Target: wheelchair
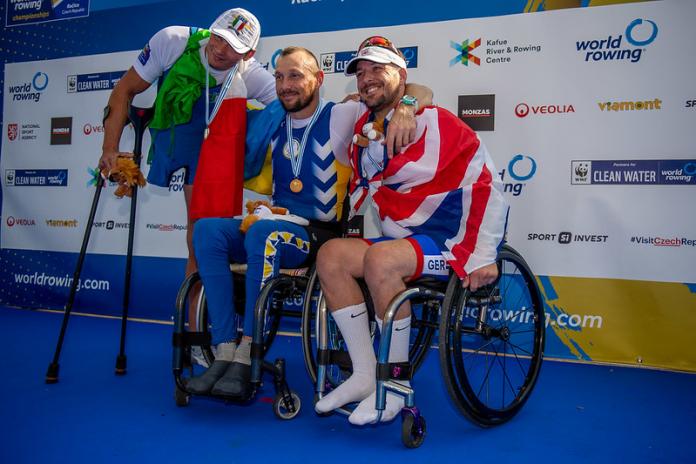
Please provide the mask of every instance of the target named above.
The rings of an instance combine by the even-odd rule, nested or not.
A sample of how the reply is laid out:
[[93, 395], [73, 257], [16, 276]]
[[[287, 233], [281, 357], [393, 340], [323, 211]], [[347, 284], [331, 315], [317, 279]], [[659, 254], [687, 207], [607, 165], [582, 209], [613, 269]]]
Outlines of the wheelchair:
[[[447, 282], [426, 278], [409, 283], [408, 288], [396, 295], [387, 307], [383, 323], [383, 334], [379, 341], [376, 375], [376, 408], [380, 417], [385, 408], [387, 390], [404, 396], [401, 438], [405, 447], [416, 448], [424, 442], [427, 422], [415, 404], [414, 389], [398, 384], [396, 380], [410, 379], [425, 355], [434, 331], [433, 321], [437, 320], [440, 365], [447, 390], [457, 409], [468, 419], [478, 426], [489, 427], [505, 423], [517, 414], [529, 397], [538, 377], [543, 357], [545, 331], [542, 299], [534, 276], [523, 258], [508, 245], [502, 245], [497, 258], [499, 275], [495, 282], [474, 292], [462, 288], [460, 279], [452, 272]], [[310, 333], [311, 325], [306, 319], [312, 312], [306, 299], [303, 311], [303, 349], [310, 350], [313, 336], [316, 356], [305, 355], [305, 364], [312, 380], [316, 382], [316, 399], [341, 382], [350, 374], [350, 366], [342, 339], [331, 319], [320, 291], [315, 289], [314, 334]], [[408, 364], [388, 364], [393, 319], [401, 305], [407, 301], [412, 303], [412, 341]], [[350, 413], [342, 408], [341, 413]]]
[[[243, 403], [251, 401], [262, 384], [262, 372], [272, 375], [275, 392], [273, 411], [278, 418], [286, 420], [294, 418], [298, 414], [301, 407], [301, 401], [298, 395], [288, 387], [285, 374], [285, 361], [281, 357], [272, 363], [264, 359], [277, 333], [282, 317], [287, 316], [299, 318], [302, 312], [285, 308], [285, 302], [289, 299], [301, 298], [305, 292], [307, 280], [307, 267], [297, 269], [281, 269], [279, 275], [268, 280], [261, 289], [255, 308], [254, 331], [251, 348], [251, 378], [252, 388], [248, 397], [242, 398], [221, 397], [217, 395], [203, 395], [218, 397], [230, 402]], [[211, 344], [211, 336], [208, 321], [207, 300], [203, 288], [196, 304], [196, 323], [197, 331], [188, 331], [186, 322], [189, 296], [195, 284], [201, 280], [198, 273], [193, 273], [184, 280], [177, 294], [173, 341], [173, 371], [175, 382], [175, 403], [179, 406], [187, 406], [193, 394], [187, 390], [186, 383], [193, 374], [192, 347], [200, 347], [204, 359], [210, 366], [215, 358]], [[232, 271], [238, 332], [241, 338], [241, 323], [243, 319], [244, 297], [244, 282], [246, 265], [232, 263], [230, 267]]]

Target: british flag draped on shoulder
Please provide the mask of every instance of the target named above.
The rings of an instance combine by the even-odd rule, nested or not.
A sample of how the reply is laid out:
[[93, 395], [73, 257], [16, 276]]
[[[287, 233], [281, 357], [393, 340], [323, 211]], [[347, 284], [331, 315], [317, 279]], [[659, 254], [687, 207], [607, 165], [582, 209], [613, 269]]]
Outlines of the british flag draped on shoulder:
[[[415, 234], [426, 234], [442, 247], [443, 255], [455, 272], [462, 278], [477, 269], [495, 261], [497, 249], [503, 238], [508, 208], [502, 194], [501, 183], [490, 155], [474, 131], [447, 110], [428, 106], [417, 115], [416, 141], [388, 162], [383, 170], [367, 180], [360, 163], [361, 148], [355, 144], [351, 145], [351, 164], [353, 171], [350, 188], [352, 214], [356, 212], [367, 198], [371, 196], [378, 212], [384, 236], [402, 238]], [[369, 116], [368, 112], [356, 124], [355, 133], [360, 133]]]

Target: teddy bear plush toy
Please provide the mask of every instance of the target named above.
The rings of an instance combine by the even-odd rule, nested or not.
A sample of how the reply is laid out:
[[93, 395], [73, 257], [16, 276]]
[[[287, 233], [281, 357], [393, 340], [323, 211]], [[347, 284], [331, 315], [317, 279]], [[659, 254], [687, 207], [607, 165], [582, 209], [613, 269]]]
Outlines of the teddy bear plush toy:
[[114, 193], [118, 198], [122, 198], [124, 196], [132, 197], [133, 186], [137, 185], [141, 187], [146, 186], [146, 181], [142, 173], [139, 168], [135, 163], [132, 158], [126, 157], [117, 157], [117, 167], [108, 173], [110, 181], [111, 180], [118, 183], [118, 186]]
[[363, 148], [366, 148], [370, 142], [380, 142], [384, 137], [384, 123], [382, 119], [378, 121], [370, 122], [365, 124], [362, 129], [362, 134], [354, 134], [353, 143]]
[[261, 219], [271, 219], [276, 217], [273, 215], [288, 215], [288, 208], [272, 206], [267, 200], [255, 200], [253, 201], [247, 201], [246, 206], [247, 211], [249, 214], [241, 221], [240, 230], [245, 233], [255, 222]]

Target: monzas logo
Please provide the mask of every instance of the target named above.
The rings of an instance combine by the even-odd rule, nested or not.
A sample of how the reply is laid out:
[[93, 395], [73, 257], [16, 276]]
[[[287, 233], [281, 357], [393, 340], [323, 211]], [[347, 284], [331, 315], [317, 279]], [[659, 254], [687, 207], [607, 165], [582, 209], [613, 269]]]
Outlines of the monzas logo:
[[[520, 196], [524, 187], [535, 175], [537, 168], [537, 164], [534, 158], [530, 156], [521, 154], [517, 154], [512, 158], [508, 164], [507, 169], [504, 169], [499, 172], [500, 177], [503, 182], [503, 192], [510, 193], [514, 196]], [[509, 182], [505, 182], [507, 174], [513, 180]]]
[[39, 71], [35, 73], [31, 80], [31, 81], [9, 86], [9, 93], [11, 97], [11, 101], [28, 101], [39, 102], [42, 94], [49, 84], [49, 76], [45, 73]]
[[495, 107], [495, 94], [489, 94], [485, 95], [458, 95], [458, 114], [459, 118], [476, 131], [494, 131]]
[[634, 63], [639, 62], [647, 48], [656, 38], [658, 34], [658, 26], [654, 21], [638, 18], [629, 23], [624, 33], [616, 36], [610, 35], [606, 38], [576, 41], [576, 51], [583, 57], [585, 62], [616, 61], [626, 60]]

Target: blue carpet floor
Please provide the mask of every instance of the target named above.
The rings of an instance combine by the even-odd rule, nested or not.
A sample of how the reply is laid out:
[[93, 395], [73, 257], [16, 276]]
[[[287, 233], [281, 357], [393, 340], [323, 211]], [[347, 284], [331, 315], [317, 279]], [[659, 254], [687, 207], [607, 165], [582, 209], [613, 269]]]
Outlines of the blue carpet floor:
[[405, 450], [400, 441], [400, 422], [362, 428], [351, 426], [343, 415], [318, 418], [311, 409], [312, 387], [303, 367], [299, 337], [281, 336], [275, 342], [270, 356], [286, 356], [291, 386], [303, 399], [303, 408], [294, 420], [282, 421], [274, 417], [270, 403], [274, 391], [269, 381], [251, 405], [241, 406], [194, 397], [188, 407], [178, 408], [174, 402], [171, 369], [171, 326], [137, 322], [128, 323], [128, 374], [119, 378], [113, 374], [121, 321], [73, 315], [63, 349], [59, 384], [45, 385], [44, 376], [54, 350], [62, 316], [58, 314], [0, 307], [0, 336], [4, 344], [0, 358], [0, 371], [5, 375], [0, 385], [0, 463], [224, 463], [308, 462], [353, 463], [385, 461], [431, 463], [457, 462], [484, 463], [589, 463], [695, 463], [694, 441], [696, 434], [696, 375], [624, 368], [549, 362], [544, 363], [534, 394], [519, 415], [509, 423], [494, 429], [479, 429], [454, 412], [440, 376], [437, 351], [432, 350], [415, 381], [417, 403], [428, 421], [428, 435], [421, 449]]

